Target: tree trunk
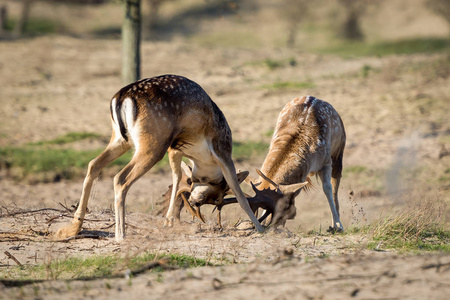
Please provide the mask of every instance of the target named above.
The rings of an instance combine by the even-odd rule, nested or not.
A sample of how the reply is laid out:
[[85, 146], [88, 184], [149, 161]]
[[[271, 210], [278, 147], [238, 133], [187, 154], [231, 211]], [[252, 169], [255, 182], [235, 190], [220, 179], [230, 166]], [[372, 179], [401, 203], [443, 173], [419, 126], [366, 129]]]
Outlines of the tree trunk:
[[125, 12], [122, 29], [122, 45], [123, 49], [122, 58], [122, 78], [123, 84], [128, 84], [139, 80], [140, 76], [140, 53], [141, 19], [140, 8], [141, 0], [125, 0], [124, 12]]
[[7, 7], [8, 6], [4, 5], [0, 7], [0, 35], [6, 32], [7, 26], [7, 22], [8, 14]]
[[23, 5], [22, 7], [21, 14], [20, 18], [15, 26], [14, 31], [14, 35], [17, 36], [22, 36], [25, 32], [26, 27], [28, 20], [31, 8], [31, 3], [32, 5], [33, 0], [22, 0]]
[[355, 11], [351, 11], [348, 16], [343, 26], [343, 33], [345, 38], [351, 40], [362, 40], [364, 39], [364, 35], [361, 29], [360, 24], [360, 13]]

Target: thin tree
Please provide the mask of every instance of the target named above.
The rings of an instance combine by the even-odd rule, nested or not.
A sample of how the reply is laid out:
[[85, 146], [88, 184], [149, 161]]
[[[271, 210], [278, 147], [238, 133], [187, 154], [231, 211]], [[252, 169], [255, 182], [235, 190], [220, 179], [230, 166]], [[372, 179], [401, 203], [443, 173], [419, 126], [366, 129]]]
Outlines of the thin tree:
[[0, 8], [0, 36], [5, 32], [6, 32], [7, 27], [8, 11], [7, 7], [6, 5], [2, 5]]
[[25, 32], [29, 17], [31, 9], [32, 4], [35, 0], [22, 0], [22, 7], [19, 20], [18, 21], [14, 28], [14, 35], [19, 37], [23, 35]]
[[140, 53], [141, 31], [141, 0], [124, 0], [124, 18], [122, 28], [122, 80], [125, 85], [136, 81], [140, 78]]
[[345, 20], [342, 26], [342, 34], [344, 38], [351, 40], [364, 40], [364, 35], [360, 25], [360, 20], [365, 11], [367, 7], [366, 1], [356, 0], [339, 0], [341, 6], [345, 9], [346, 15]]
[[298, 30], [300, 24], [307, 15], [309, 11], [312, 1], [308, 0], [283, 0], [281, 8], [283, 17], [287, 22], [288, 27], [288, 31], [287, 46], [290, 47], [294, 47], [296, 44]]

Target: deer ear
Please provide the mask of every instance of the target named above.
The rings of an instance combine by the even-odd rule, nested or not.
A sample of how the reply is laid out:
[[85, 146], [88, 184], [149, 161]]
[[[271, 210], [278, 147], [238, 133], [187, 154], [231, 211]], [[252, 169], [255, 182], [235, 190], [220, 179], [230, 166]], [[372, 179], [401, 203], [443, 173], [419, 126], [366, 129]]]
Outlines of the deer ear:
[[181, 167], [186, 175], [190, 178], [192, 177], [192, 171], [191, 167], [187, 165], [184, 161], [181, 161]]
[[248, 177], [249, 173], [248, 171], [242, 171], [238, 173], [237, 174], [237, 178], [240, 185], [247, 177]]
[[[247, 179], [246, 179], [249, 174], [249, 172], [247, 171], [241, 171], [236, 174], [237, 176], [238, 183], [240, 184], [245, 180], [247, 183]], [[230, 188], [227, 183], [227, 185], [225, 191], [225, 195], [231, 195], [235, 194], [230, 190]]]
[[284, 195], [291, 193], [297, 193], [304, 187], [308, 184], [308, 182], [304, 182], [302, 183], [293, 184], [287, 185], [279, 185], [279, 188]]

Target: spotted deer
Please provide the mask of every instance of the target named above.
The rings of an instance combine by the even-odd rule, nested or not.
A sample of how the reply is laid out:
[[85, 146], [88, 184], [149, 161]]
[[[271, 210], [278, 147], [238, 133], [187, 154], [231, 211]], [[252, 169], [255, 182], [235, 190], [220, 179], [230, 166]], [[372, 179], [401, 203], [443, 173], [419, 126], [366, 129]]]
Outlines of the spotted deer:
[[168, 153], [169, 161], [172, 171], [173, 186], [169, 208], [166, 217], [166, 225], [171, 226], [174, 218], [174, 205], [179, 183], [182, 177], [181, 161], [183, 156], [189, 158], [193, 166], [191, 180], [190, 201], [195, 202], [209, 197], [228, 185], [236, 196], [240, 205], [250, 218], [258, 231], [262, 232], [263, 228], [254, 215], [239, 185], [231, 155], [232, 145], [232, 134], [225, 117], [218, 107], [198, 84], [182, 76], [164, 75], [138, 81], [123, 88], [113, 96], [110, 105], [112, 125], [112, 135], [109, 143], [104, 151], [89, 163], [78, 208], [70, 225], [61, 228], [56, 234], [57, 239], [77, 235], [81, 230], [93, 182], [104, 167], [134, 147], [134, 154], [130, 162], [114, 177], [115, 205], [115, 239], [120, 242], [125, 236], [125, 198], [132, 184], [148, 171]]
[[[342, 163], [346, 137], [343, 123], [339, 115], [333, 107], [328, 103], [311, 96], [294, 99], [285, 106], [280, 113], [270, 145], [269, 151], [263, 163], [261, 171], [257, 170], [260, 177], [258, 184], [251, 183], [256, 196], [247, 199], [253, 211], [260, 207], [266, 211], [259, 220], [261, 222], [272, 214], [271, 222], [274, 228], [280, 225], [284, 226], [287, 219], [292, 219], [296, 216], [295, 199], [302, 189], [310, 185], [310, 177], [316, 175], [321, 179], [323, 190], [326, 196], [331, 210], [332, 222], [329, 231], [342, 231], [343, 229], [340, 219], [339, 210], [338, 192], [342, 171]], [[234, 198], [229, 198], [220, 204], [219, 209], [223, 206], [238, 201]]]
[[[319, 177], [331, 211], [332, 221], [331, 231], [342, 231], [343, 227], [340, 220], [338, 195], [338, 191], [342, 174], [342, 164], [346, 138], [343, 122], [335, 109], [328, 103], [312, 96], [293, 99], [285, 106], [280, 113], [270, 145], [269, 152], [264, 161], [260, 172], [258, 172], [261, 177], [259, 185], [254, 189], [258, 198], [270, 197], [276, 201], [275, 213], [272, 222], [275, 226], [284, 224], [286, 220], [295, 217], [296, 212], [294, 199], [300, 192], [310, 182], [309, 178], [315, 175]], [[270, 187], [275, 188], [276, 195], [274, 195]], [[296, 186], [297, 183], [303, 183]]]

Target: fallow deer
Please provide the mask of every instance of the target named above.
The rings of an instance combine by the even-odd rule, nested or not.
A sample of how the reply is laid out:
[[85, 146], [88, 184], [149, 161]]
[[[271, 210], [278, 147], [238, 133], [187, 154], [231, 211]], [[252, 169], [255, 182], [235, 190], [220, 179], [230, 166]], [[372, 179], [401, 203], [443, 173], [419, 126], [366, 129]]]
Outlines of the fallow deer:
[[[287, 219], [292, 219], [296, 216], [295, 198], [300, 192], [302, 188], [306, 188], [310, 183], [310, 177], [316, 175], [321, 179], [323, 189], [329, 204], [332, 216], [332, 226], [329, 231], [343, 231], [339, 211], [338, 190], [342, 173], [342, 163], [346, 137], [343, 123], [339, 115], [333, 107], [328, 103], [311, 96], [292, 99], [283, 109], [279, 115], [268, 153], [261, 168], [262, 172], [257, 170], [261, 178], [258, 184], [252, 186], [256, 196], [247, 199], [253, 211], [260, 207], [265, 210], [264, 215], [259, 219], [260, 223], [270, 215], [272, 216], [271, 222], [274, 228], [280, 225], [284, 226]], [[236, 202], [236, 198], [228, 198], [219, 205], [219, 211], [225, 205]]]
[[[328, 103], [311, 96], [293, 99], [285, 106], [280, 113], [270, 145], [269, 152], [264, 161], [260, 172], [261, 180], [260, 184], [254, 189], [256, 193], [255, 198], [273, 198], [276, 204], [275, 211], [272, 222], [274, 226], [283, 225], [287, 220], [292, 218], [296, 215], [295, 198], [300, 192], [302, 188], [310, 182], [310, 177], [316, 175], [321, 179], [323, 190], [327, 198], [332, 216], [332, 225], [329, 230], [336, 231], [342, 231], [343, 227], [340, 220], [338, 195], [338, 191], [342, 174], [342, 163], [346, 137], [343, 123], [337, 111]], [[269, 188], [275, 188], [276, 194]], [[303, 183], [295, 187], [295, 183]]]
[[170, 226], [173, 221], [174, 204], [179, 182], [182, 176], [181, 163], [183, 156], [189, 158], [193, 165], [190, 198], [193, 202], [200, 201], [216, 193], [227, 184], [236, 196], [240, 205], [250, 218], [258, 231], [262, 232], [263, 228], [254, 215], [239, 185], [231, 155], [232, 145], [232, 134], [225, 117], [218, 107], [198, 84], [182, 76], [165, 75], [138, 81], [126, 86], [114, 95], [110, 104], [112, 127], [112, 134], [109, 144], [103, 152], [89, 163], [78, 208], [71, 224], [60, 229], [56, 234], [57, 239], [77, 235], [81, 229], [85, 214], [93, 182], [104, 167], [134, 147], [134, 154], [131, 160], [114, 178], [115, 203], [115, 239], [120, 242], [125, 236], [125, 199], [131, 185], [154, 166], [168, 151], [169, 161], [172, 171], [173, 186], [170, 204], [166, 217], [166, 224]]

